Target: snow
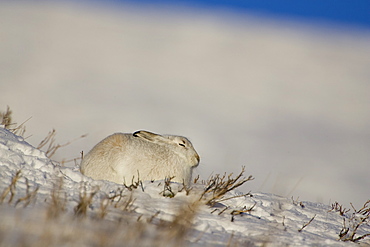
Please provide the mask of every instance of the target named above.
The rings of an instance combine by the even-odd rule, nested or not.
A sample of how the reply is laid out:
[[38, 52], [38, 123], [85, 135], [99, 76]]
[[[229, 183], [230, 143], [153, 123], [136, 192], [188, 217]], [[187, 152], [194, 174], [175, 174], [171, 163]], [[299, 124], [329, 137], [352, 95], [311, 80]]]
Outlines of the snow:
[[[21, 171], [14, 190], [14, 198], [10, 201], [10, 192], [2, 201], [0, 207], [0, 246], [20, 246], [26, 244], [30, 246], [123, 246], [154, 246], [224, 246], [228, 245], [255, 246], [358, 246], [358, 243], [339, 241], [339, 234], [343, 227], [343, 219], [349, 227], [351, 233], [355, 220], [365, 216], [360, 214], [355, 217], [349, 212], [342, 216], [337, 211], [330, 211], [331, 207], [323, 204], [295, 200], [268, 193], [253, 192], [249, 194], [235, 189], [226, 194], [227, 200], [220, 201], [211, 206], [198, 199], [206, 186], [197, 182], [188, 193], [178, 183], [171, 183], [170, 187], [176, 195], [172, 197], [164, 196], [165, 181], [145, 181], [136, 188], [126, 188], [121, 185], [106, 181], [96, 181], [81, 174], [77, 168], [64, 167], [46, 157], [45, 153], [37, 149], [18, 136], [0, 126], [0, 192], [2, 196], [19, 170]], [[90, 195], [91, 191], [96, 193], [87, 209], [86, 217], [79, 216], [74, 213], [82, 194]], [[370, 223], [369, 219], [357, 229], [357, 237], [370, 232]], [[51, 210], [66, 205], [60, 217], [49, 217]], [[57, 192], [61, 201], [53, 205], [52, 194]], [[370, 246], [370, 240], [366, 238], [358, 242], [363, 246]], [[104, 206], [107, 208], [105, 217], [98, 217]], [[119, 194], [123, 196], [110, 201], [107, 197]], [[235, 211], [252, 209], [238, 215]], [[36, 196], [21, 200], [34, 192]], [[308, 225], [299, 231], [307, 223]]]

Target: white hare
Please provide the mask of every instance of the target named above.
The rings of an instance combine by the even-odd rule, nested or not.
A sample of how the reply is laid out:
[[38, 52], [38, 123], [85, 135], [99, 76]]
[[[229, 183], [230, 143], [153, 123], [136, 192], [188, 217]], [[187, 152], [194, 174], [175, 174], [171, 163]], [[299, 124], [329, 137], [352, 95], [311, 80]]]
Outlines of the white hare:
[[82, 160], [80, 169], [83, 174], [97, 180], [107, 180], [119, 183], [131, 184], [132, 181], [143, 180], [160, 180], [170, 177], [174, 177], [171, 181], [182, 183], [189, 185], [191, 181], [192, 173], [193, 169], [199, 165], [200, 158], [190, 142], [187, 138], [181, 136], [167, 135], [160, 135], [145, 131], [138, 131], [132, 134], [130, 133], [116, 133], [107, 137], [97, 144]]

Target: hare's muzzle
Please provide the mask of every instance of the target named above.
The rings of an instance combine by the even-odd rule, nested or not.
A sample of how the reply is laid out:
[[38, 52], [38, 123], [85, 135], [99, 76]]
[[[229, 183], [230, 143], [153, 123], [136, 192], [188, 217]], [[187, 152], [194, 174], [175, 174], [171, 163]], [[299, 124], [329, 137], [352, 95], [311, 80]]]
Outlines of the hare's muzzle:
[[196, 158], [199, 164], [200, 160], [200, 157], [197, 153], [196, 156]]
[[195, 152], [196, 165], [197, 167], [200, 161], [200, 156], [196, 153]]

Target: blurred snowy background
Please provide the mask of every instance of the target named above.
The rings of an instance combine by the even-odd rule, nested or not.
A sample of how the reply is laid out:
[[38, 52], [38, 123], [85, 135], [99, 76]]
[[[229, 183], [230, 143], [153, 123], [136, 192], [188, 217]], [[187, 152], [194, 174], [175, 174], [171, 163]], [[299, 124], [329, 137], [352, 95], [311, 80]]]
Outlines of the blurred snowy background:
[[[338, 201], [348, 206], [350, 201], [359, 207], [370, 197], [370, 24], [368, 19], [361, 19], [366, 11], [362, 6], [348, 6], [339, 10], [353, 14], [347, 18], [331, 20], [324, 15], [313, 18], [278, 15], [262, 9], [252, 10], [219, 6], [213, 8], [208, 5], [200, 6], [194, 3], [175, 5], [148, 3], [143, 5], [116, 1], [106, 5], [101, 2], [15, 1], [0, 1], [0, 107], [3, 112], [8, 104], [13, 111], [15, 120], [20, 123], [31, 117], [27, 124], [27, 141], [34, 145], [38, 144], [52, 128], [56, 128], [58, 143], [64, 143], [86, 133], [87, 137], [71, 144], [58, 153], [58, 160], [78, 157], [81, 150], [88, 151], [99, 141], [113, 132], [131, 132], [142, 129], [160, 133], [184, 135], [190, 139], [201, 156], [201, 164], [196, 171], [204, 180], [214, 173], [239, 172], [246, 165], [247, 175], [252, 174], [256, 179], [246, 185], [245, 190], [269, 192], [316, 202], [331, 203]], [[328, 13], [336, 13], [336, 9], [328, 6]]]

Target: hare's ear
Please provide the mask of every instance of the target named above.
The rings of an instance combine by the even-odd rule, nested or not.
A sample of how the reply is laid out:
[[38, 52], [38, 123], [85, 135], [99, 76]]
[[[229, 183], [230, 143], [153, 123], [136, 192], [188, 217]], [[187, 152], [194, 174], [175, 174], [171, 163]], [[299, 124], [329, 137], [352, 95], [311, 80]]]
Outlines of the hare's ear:
[[164, 137], [160, 135], [150, 132], [140, 130], [142, 131], [137, 131], [133, 133], [134, 138], [135, 137], [138, 137], [144, 139], [148, 141], [155, 142], [157, 142], [164, 139]]

